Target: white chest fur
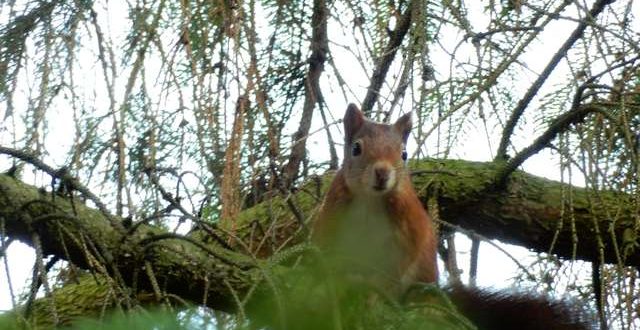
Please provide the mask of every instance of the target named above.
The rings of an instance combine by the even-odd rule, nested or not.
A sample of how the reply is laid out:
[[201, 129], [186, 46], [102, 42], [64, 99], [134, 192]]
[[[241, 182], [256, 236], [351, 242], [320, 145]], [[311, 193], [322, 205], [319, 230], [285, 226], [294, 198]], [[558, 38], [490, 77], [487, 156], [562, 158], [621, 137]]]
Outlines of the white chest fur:
[[392, 281], [397, 280], [397, 272], [402, 253], [398, 243], [397, 231], [385, 205], [384, 199], [380, 196], [362, 197], [351, 201], [348, 206], [339, 213], [337, 220], [339, 228], [336, 232], [335, 245], [337, 254], [345, 266], [357, 273], [365, 274], [369, 278], [377, 278], [377, 280], [387, 280]]

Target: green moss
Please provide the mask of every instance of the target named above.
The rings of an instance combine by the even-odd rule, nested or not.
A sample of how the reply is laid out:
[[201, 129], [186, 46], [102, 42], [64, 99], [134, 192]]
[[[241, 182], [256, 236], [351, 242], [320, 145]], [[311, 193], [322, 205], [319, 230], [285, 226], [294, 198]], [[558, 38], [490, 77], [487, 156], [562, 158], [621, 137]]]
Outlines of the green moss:
[[298, 188], [296, 193], [286, 196], [278, 194], [250, 208], [243, 210], [236, 219], [236, 224], [238, 228], [245, 227], [256, 221], [265, 224], [275, 221], [281, 221], [294, 220], [294, 215], [290, 206], [287, 202], [287, 198], [291, 199], [293, 205], [299, 209], [306, 222], [310, 221], [315, 211], [321, 205], [322, 199], [330, 184], [335, 173], [329, 173], [319, 177], [315, 177], [306, 181]]
[[50, 296], [37, 299], [33, 302], [31, 315], [25, 316], [25, 306], [20, 306], [15, 309], [0, 316], [0, 329], [51, 329], [56, 323], [53, 314], [57, 317], [57, 325], [69, 325], [81, 318], [99, 318], [101, 312], [112, 308], [117, 305], [113, 291], [107, 283], [107, 279], [99, 276], [83, 275], [78, 278], [78, 281], [53, 289]]
[[[465, 161], [461, 160], [442, 160], [427, 159], [423, 160], [410, 162], [409, 166], [413, 174], [412, 180], [416, 189], [422, 197], [436, 193], [441, 198], [453, 200], [459, 200], [476, 199], [481, 192], [492, 182], [499, 168], [497, 164]], [[421, 194], [424, 190], [427, 194]]]

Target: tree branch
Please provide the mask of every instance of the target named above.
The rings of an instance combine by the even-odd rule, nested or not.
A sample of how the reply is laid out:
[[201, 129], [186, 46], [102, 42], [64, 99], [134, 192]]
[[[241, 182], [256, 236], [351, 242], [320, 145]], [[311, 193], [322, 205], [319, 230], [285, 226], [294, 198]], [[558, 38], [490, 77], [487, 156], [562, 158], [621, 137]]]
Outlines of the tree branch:
[[[75, 202], [75, 217], [70, 201], [60, 196], [52, 201], [50, 195], [7, 175], [0, 175], [0, 215], [5, 224], [6, 235], [33, 246], [31, 233], [37, 232], [40, 236], [43, 255], [52, 255], [71, 262], [77, 266], [104, 275], [107, 269], [117, 269], [126, 285], [153, 293], [152, 283], [140, 268], [147, 262], [154, 270], [157, 281], [163, 284], [163, 292], [176, 295], [187, 301], [202, 303], [206, 300], [206, 305], [216, 309], [229, 311], [236, 308], [233, 295], [245, 292], [260, 279], [261, 274], [255, 261], [244, 255], [232, 252], [214, 243], [203, 243], [202, 237], [182, 237], [168, 233], [162, 229], [143, 225], [125, 238], [111, 226], [102, 212]], [[92, 245], [99, 246], [112, 256], [107, 265], [98, 264], [99, 257], [92, 254]]]
[[[570, 109], [568, 112], [562, 114], [553, 120], [545, 132], [540, 136], [530, 145], [519, 152], [508, 161], [496, 179], [495, 186], [499, 187], [503, 186], [511, 173], [529, 158], [548, 146], [551, 141], [559, 134], [567, 130], [570, 125], [581, 121], [588, 115], [593, 112], [597, 112], [606, 113], [605, 105], [590, 104], [584, 105], [581, 104], [585, 97], [584, 94], [587, 88], [611, 88], [607, 86], [594, 84], [594, 82], [607, 73], [619, 68], [634, 64], [640, 57], [640, 55], [612, 66], [593, 76], [579, 86], [574, 95]], [[608, 103], [607, 107], [613, 106]]]
[[587, 26], [591, 24], [594, 19], [604, 10], [605, 6], [614, 2], [616, 0], [598, 0], [593, 6], [585, 19], [581, 21], [569, 37], [555, 54], [542, 72], [530, 87], [522, 99], [518, 103], [512, 112], [510, 117], [505, 124], [502, 134], [501, 140], [494, 160], [499, 160], [506, 159], [507, 149], [516, 126], [523, 113], [544, 83], [561, 60], [577, 40], [581, 38]]
[[[486, 163], [457, 160], [426, 160], [415, 164], [418, 170], [447, 169], [455, 174], [443, 174], [414, 176], [413, 180], [418, 191], [424, 191], [420, 197], [424, 202], [427, 195], [435, 192], [439, 196], [440, 216], [443, 220], [479, 234], [487, 238], [524, 247], [533, 251], [552, 254], [564, 259], [577, 259], [594, 262], [601, 260], [598, 241], [602, 241], [602, 253], [605, 263], [616, 264], [623, 266], [640, 266], [640, 251], [637, 247], [636, 211], [634, 196], [614, 191], [594, 191], [542, 178], [517, 170], [512, 173], [502, 189], [485, 189], [503, 169], [501, 162]], [[571, 204], [563, 197], [569, 190], [572, 196]], [[579, 111], [591, 111], [587, 107]]]
[[411, 25], [415, 3], [412, 0], [405, 11], [396, 24], [396, 28], [391, 34], [387, 45], [383, 54], [380, 58], [371, 77], [371, 81], [366, 95], [362, 103], [361, 108], [365, 115], [370, 116], [372, 110], [378, 98], [381, 87], [385, 80], [388, 70], [394, 59], [396, 53], [403, 41]]
[[87, 188], [80, 183], [76, 178], [69, 174], [67, 170], [63, 168], [58, 170], [54, 169], [34, 156], [25, 152], [1, 146], [0, 147], [0, 153], [9, 155], [24, 161], [49, 174], [52, 178], [61, 180], [62, 184], [66, 185], [68, 189], [78, 191], [85, 197], [93, 202], [116, 230], [124, 233], [124, 228], [119, 220], [118, 222], [113, 215], [109, 212], [103, 202]]
[[505, 164], [505, 165], [498, 173], [495, 182], [495, 187], [504, 187], [510, 175], [529, 158], [548, 146], [555, 137], [562, 132], [566, 131], [570, 125], [581, 121], [589, 114], [594, 112], [603, 111], [603, 107], [593, 104], [589, 105], [579, 106], [573, 110], [562, 114], [555, 119], [549, 126], [546, 131], [527, 147], [519, 152]]
[[309, 133], [315, 105], [322, 102], [322, 97], [319, 82], [320, 77], [323, 72], [328, 50], [327, 27], [327, 21], [328, 11], [325, 0], [314, 0], [312, 20], [312, 27], [311, 54], [308, 60], [309, 64], [308, 72], [305, 78], [305, 98], [299, 126], [297, 131], [293, 136], [293, 144], [288, 162], [283, 172], [284, 183], [286, 187], [290, 187], [297, 178], [300, 165], [306, 154], [306, 140]]

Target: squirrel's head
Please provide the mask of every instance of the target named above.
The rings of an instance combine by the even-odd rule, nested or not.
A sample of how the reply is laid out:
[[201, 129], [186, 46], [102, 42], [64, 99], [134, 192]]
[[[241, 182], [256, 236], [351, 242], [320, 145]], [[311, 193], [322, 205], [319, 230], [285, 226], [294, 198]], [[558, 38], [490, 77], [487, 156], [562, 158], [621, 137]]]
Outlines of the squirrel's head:
[[368, 195], [382, 195], [395, 190], [403, 176], [406, 176], [405, 163], [407, 158], [406, 143], [412, 127], [411, 117], [410, 113], [404, 115], [391, 125], [378, 123], [367, 120], [355, 104], [349, 104], [344, 119], [345, 140], [343, 169], [347, 185], [351, 190]]

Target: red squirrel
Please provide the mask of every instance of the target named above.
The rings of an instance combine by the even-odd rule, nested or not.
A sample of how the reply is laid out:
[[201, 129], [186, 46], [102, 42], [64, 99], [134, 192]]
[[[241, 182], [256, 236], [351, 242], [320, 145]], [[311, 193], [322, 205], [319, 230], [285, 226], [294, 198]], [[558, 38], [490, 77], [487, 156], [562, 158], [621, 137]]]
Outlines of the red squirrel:
[[[403, 292], [409, 285], [418, 282], [437, 283], [438, 278], [437, 255], [437, 237], [433, 223], [418, 197], [412, 185], [409, 172], [405, 165], [407, 159], [406, 144], [412, 128], [411, 113], [406, 114], [390, 125], [367, 120], [355, 104], [349, 104], [344, 119], [344, 158], [342, 166], [335, 176], [313, 225], [313, 241], [332, 256], [344, 257], [343, 266], [362, 274], [380, 289], [396, 295]], [[588, 329], [566, 306], [536, 297], [495, 293], [459, 286], [448, 288], [453, 301], [465, 315], [481, 329]]]
[[327, 193], [318, 217], [314, 223], [313, 238], [318, 245], [338, 250], [336, 254], [347, 253], [352, 261], [360, 262], [364, 259], [369, 261], [359, 266], [373, 268], [377, 275], [376, 281], [385, 281], [385, 286], [399, 289], [417, 281], [431, 283], [436, 282], [438, 277], [436, 257], [437, 242], [433, 224], [413, 188], [405, 163], [407, 158], [406, 143], [412, 128], [411, 114], [404, 115], [391, 125], [376, 123], [366, 119], [356, 105], [350, 103], [344, 117], [344, 159], [341, 169], [337, 172]]

